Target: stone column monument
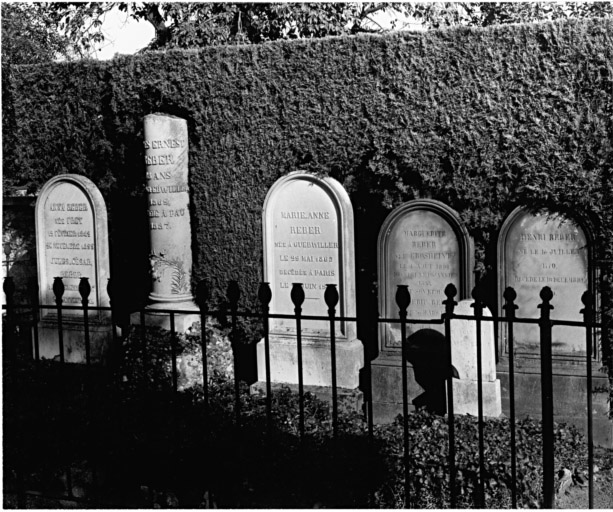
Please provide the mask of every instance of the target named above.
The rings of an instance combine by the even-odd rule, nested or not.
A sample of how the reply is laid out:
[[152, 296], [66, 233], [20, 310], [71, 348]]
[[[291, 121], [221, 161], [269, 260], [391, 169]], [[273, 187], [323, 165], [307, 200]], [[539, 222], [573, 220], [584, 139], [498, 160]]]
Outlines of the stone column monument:
[[[151, 249], [149, 258], [152, 281], [152, 287], [147, 310], [181, 310], [198, 311], [191, 290], [192, 259], [188, 175], [188, 137], [186, 120], [170, 115], [157, 113], [144, 116], [144, 141], [149, 224]], [[199, 318], [197, 314], [175, 314], [175, 326], [178, 331], [183, 331]], [[169, 316], [166, 312], [158, 314], [147, 314], [147, 325], [151, 324], [169, 328]]]

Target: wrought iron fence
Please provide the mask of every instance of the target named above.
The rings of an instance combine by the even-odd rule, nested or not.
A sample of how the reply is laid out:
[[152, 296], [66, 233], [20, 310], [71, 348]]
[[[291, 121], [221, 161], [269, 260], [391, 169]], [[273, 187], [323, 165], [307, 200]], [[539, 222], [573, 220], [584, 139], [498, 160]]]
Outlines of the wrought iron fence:
[[[451, 326], [451, 320], [470, 320], [475, 322], [478, 402], [478, 445], [479, 465], [476, 507], [485, 508], [485, 463], [481, 324], [489, 322], [507, 325], [511, 439], [511, 496], [513, 509], [518, 507], [515, 394], [514, 325], [531, 324], [538, 326], [540, 337], [542, 411], [543, 489], [543, 508], [553, 508], [555, 496], [553, 387], [552, 374], [552, 329], [557, 326], [571, 326], [585, 329], [587, 396], [586, 412], [588, 456], [588, 484], [589, 508], [593, 508], [593, 454], [592, 381], [592, 358], [595, 340], [594, 332], [601, 325], [595, 321], [593, 299], [589, 291], [582, 294], [582, 322], [551, 319], [553, 293], [549, 287], [542, 288], [539, 318], [516, 318], [516, 292], [512, 287], [504, 290], [504, 316], [484, 316], [485, 303], [477, 287], [473, 292], [473, 315], [458, 315], [454, 313], [457, 291], [452, 283], [445, 288], [444, 312], [439, 319], [409, 318], [411, 299], [408, 285], [398, 286], [395, 298], [398, 309], [398, 318], [378, 318], [378, 323], [401, 324], [402, 410], [404, 465], [405, 507], [411, 508], [410, 480], [411, 471], [409, 419], [407, 326], [413, 324], [442, 326], [448, 352], [446, 362], [446, 401], [449, 438], [448, 455], [450, 507], [457, 508], [457, 478]], [[202, 281], [196, 288], [196, 301], [201, 319], [202, 379], [203, 391], [202, 404], [205, 417], [209, 412], [210, 394], [207, 371], [207, 323], [212, 316], [229, 314], [232, 331], [236, 331], [240, 318], [258, 319], [262, 322], [265, 369], [265, 410], [267, 428], [272, 428], [273, 412], [270, 348], [270, 319], [287, 319], [295, 321], [299, 411], [298, 432], [301, 439], [305, 434], [305, 392], [302, 350], [302, 325], [309, 321], [328, 321], [329, 325], [332, 395], [331, 402], [332, 436], [339, 436], [339, 403], [337, 386], [336, 323], [341, 322], [357, 322], [357, 318], [336, 315], [339, 295], [335, 285], [328, 285], [323, 298], [328, 309], [328, 316], [303, 315], [302, 308], [305, 298], [302, 284], [294, 282], [290, 295], [294, 310], [294, 314], [279, 314], [270, 312], [272, 293], [268, 283], [261, 283], [257, 294], [261, 311], [239, 311], [241, 292], [235, 282], [228, 287], [229, 311], [215, 311], [209, 308], [208, 286]], [[32, 304], [16, 305], [13, 300], [15, 288], [12, 278], [6, 277], [3, 286], [6, 298], [4, 321], [4, 366], [11, 365], [15, 361], [18, 327], [32, 331], [32, 358], [35, 363], [41, 361], [37, 325], [41, 319], [41, 311], [52, 310], [56, 316], [60, 365], [65, 364], [64, 350], [63, 313], [68, 310], [81, 310], [85, 351], [85, 367], [92, 367], [89, 315], [91, 311], [111, 311], [114, 359], [109, 364], [118, 365], [122, 358], [122, 336], [117, 333], [117, 292], [111, 280], [107, 290], [112, 303], [110, 307], [89, 306], [90, 287], [87, 278], [81, 278], [79, 287], [81, 306], [63, 305], [64, 286], [61, 278], [55, 278], [53, 286], [55, 305], [39, 304], [36, 285], [31, 290]], [[375, 437], [372, 397], [371, 361], [365, 352], [364, 412], [369, 439]], [[178, 392], [178, 378], [175, 315], [195, 313], [191, 311], [155, 309], [155, 313], [169, 314], [171, 337], [171, 371], [173, 392]], [[240, 382], [235, 371], [234, 386], [234, 412], [236, 425], [240, 425], [242, 419]], [[13, 489], [23, 500], [26, 485], [18, 480], [17, 488]], [[141, 326], [146, 326], [148, 310], [138, 310]], [[69, 487], [68, 498], [78, 501]], [[145, 343], [145, 329], [141, 329], [143, 347]]]

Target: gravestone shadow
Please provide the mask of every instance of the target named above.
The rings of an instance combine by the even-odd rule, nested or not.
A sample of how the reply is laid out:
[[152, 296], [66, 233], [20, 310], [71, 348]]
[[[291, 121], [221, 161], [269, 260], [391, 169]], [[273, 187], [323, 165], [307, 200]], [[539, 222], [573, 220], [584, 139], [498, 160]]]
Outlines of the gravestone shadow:
[[[407, 338], [407, 360], [413, 367], [415, 381], [423, 388], [424, 392], [413, 399], [412, 403], [416, 409], [424, 408], [430, 412], [443, 415], [447, 412], [446, 380], [449, 373], [449, 347], [444, 335], [434, 329], [421, 329]], [[452, 367], [452, 375], [457, 378], [457, 371]]]

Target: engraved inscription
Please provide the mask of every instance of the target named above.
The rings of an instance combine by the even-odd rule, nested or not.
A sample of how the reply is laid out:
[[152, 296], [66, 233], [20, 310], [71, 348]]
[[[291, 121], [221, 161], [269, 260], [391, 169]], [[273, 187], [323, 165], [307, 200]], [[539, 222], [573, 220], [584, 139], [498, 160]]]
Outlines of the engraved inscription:
[[[427, 210], [409, 210], [392, 224], [387, 238], [386, 259], [386, 274], [380, 277], [385, 280], [386, 291], [384, 313], [387, 318], [398, 318], [398, 308], [395, 299], [397, 285], [408, 285], [411, 296], [411, 302], [408, 313], [410, 319], [438, 319], [444, 311], [443, 300], [445, 300], [444, 289], [451, 282], [459, 288], [460, 272], [459, 242], [453, 228], [437, 213]], [[399, 327], [393, 323], [386, 329], [389, 334], [387, 345], [399, 346], [400, 334]], [[408, 335], [425, 328], [442, 331], [442, 326], [423, 324], [408, 324], [407, 329]]]
[[[549, 286], [553, 292], [552, 304], [554, 308], [551, 313], [552, 319], [581, 320], [580, 310], [583, 306], [580, 300], [581, 295], [589, 286], [587, 244], [585, 234], [573, 221], [551, 214], [532, 214], [523, 211], [516, 219], [508, 232], [504, 249], [506, 264], [504, 286], [513, 286], [517, 293], [516, 303], [519, 307], [516, 314], [521, 317], [535, 318], [539, 317], [540, 291], [545, 286]], [[554, 342], [554, 353], [581, 354], [584, 350], [580, 334], [575, 327], [558, 327], [553, 330]], [[538, 354], [540, 350], [538, 329], [535, 325], [516, 325], [515, 334], [517, 351]]]
[[[90, 307], [97, 305], [96, 274], [95, 265], [96, 261], [93, 212], [82, 191], [71, 183], [62, 183], [53, 190], [44, 205], [44, 214], [46, 239], [44, 243], [46, 274], [52, 283], [53, 277], [62, 277], [65, 291], [63, 297], [63, 304], [80, 305], [82, 300], [78, 290], [80, 277], [88, 277], [92, 291], [88, 299]], [[54, 304], [55, 298], [50, 283], [44, 291], [46, 303]], [[67, 310], [63, 313], [68, 316], [81, 316], [82, 312]]]

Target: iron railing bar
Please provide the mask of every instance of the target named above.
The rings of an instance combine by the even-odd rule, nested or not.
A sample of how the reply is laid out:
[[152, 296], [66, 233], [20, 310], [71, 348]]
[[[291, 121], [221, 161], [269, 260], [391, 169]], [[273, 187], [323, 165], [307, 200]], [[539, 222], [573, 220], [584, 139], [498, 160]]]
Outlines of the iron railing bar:
[[446, 311], [443, 315], [445, 330], [445, 337], [448, 354], [448, 360], [446, 363], [448, 394], [447, 398], [448, 402], [448, 408], [447, 412], [448, 416], [449, 432], [449, 455], [448, 453], [449, 469], [450, 501], [450, 508], [456, 509], [456, 493], [455, 440], [454, 407], [453, 378], [453, 362], [451, 340], [451, 320], [453, 317], [454, 306], [458, 304], [454, 300], [457, 290], [454, 285], [450, 284], [445, 289], [445, 294], [447, 298], [444, 302]]
[[586, 366], [587, 380], [586, 384], [587, 404], [587, 423], [588, 457], [588, 509], [594, 509], [593, 496], [594, 465], [593, 454], [593, 415], [592, 392], [592, 340], [593, 300], [590, 292], [586, 291], [581, 298], [585, 307], [580, 311], [583, 315], [586, 332]]
[[299, 404], [299, 431], [301, 439], [304, 435], [305, 426], [304, 395], [303, 370], [302, 348], [301, 318], [301, 308], [299, 304], [295, 308], [297, 351], [298, 373]]
[[[444, 325], [444, 319], [415, 319], [407, 318], [406, 324], [421, 324]], [[585, 328], [585, 323], [578, 321], [551, 319], [552, 326], [568, 326]], [[180, 314], [194, 314], [193, 310], [173, 310], [156, 309], [155, 311], [143, 310], [145, 314], [173, 313]], [[539, 318], [531, 318], [515, 317], [514, 323], [539, 324]], [[262, 318], [262, 313], [244, 312], [237, 312], [235, 316], [243, 318]], [[493, 316], [491, 317], [484, 317], [480, 320], [487, 322], [499, 322], [506, 323], [510, 320], [504, 317]], [[295, 315], [289, 314], [283, 314], [269, 313], [268, 317], [271, 319], [295, 319]], [[330, 319], [326, 316], [303, 315], [301, 319], [311, 321], [325, 321]], [[358, 317], [335, 316], [336, 322], [356, 322]], [[376, 322], [383, 323], [400, 323], [399, 318], [379, 318]], [[89, 306], [89, 311], [111, 311], [112, 307], [98, 306]], [[474, 320], [475, 316], [461, 315], [454, 315], [450, 318], [462, 320]], [[81, 311], [83, 306], [72, 306], [62, 305], [62, 310], [74, 310]], [[22, 305], [14, 306], [15, 311], [22, 309], [31, 310], [33, 309], [31, 305]], [[36, 309], [57, 309], [56, 305], [37, 305]], [[603, 327], [604, 323], [591, 323], [593, 328], [598, 329]], [[222, 311], [210, 310], [209, 315], [214, 316], [219, 315]], [[6, 311], [6, 305], [2, 305], [2, 309]], [[138, 310], [136, 312], [140, 313], [142, 311]]]
[[140, 310], [139, 314], [141, 330], [141, 350], [142, 356], [141, 360], [142, 366], [142, 384], [144, 388], [146, 386], [147, 374], [146, 372], [147, 366], [145, 361], [146, 357], [146, 327], [145, 310]]
[[335, 438], [338, 434], [338, 413], [337, 378], [336, 355], [335, 323], [335, 316], [334, 318], [335, 311], [334, 307], [330, 307], [329, 311], [330, 331], [330, 345], [331, 367], [332, 402], [332, 417], [333, 435]]
[[517, 473], [517, 455], [516, 451], [515, 412], [514, 347], [514, 321], [515, 311], [518, 307], [513, 302], [517, 295], [513, 288], [509, 287], [503, 293], [506, 303], [503, 307], [508, 318], [507, 336], [508, 341], [509, 383], [510, 417], [511, 441], [511, 490], [512, 508], [517, 509], [517, 487], [516, 483]]
[[485, 472], [485, 463], [484, 459], [485, 455], [484, 438], [484, 422], [483, 399], [482, 357], [482, 340], [481, 331], [482, 309], [479, 299], [475, 297], [475, 304], [473, 304], [475, 311], [476, 337], [477, 361], [477, 396], [478, 418], [478, 425], [479, 465], [479, 479], [478, 508], [485, 508], [485, 484], [484, 480]]
[[410, 304], [410, 295], [408, 290], [408, 286], [398, 285], [396, 295], [396, 301], [399, 308], [399, 313], [401, 328], [401, 359], [403, 410], [403, 450], [404, 478], [405, 497], [404, 504], [405, 508], [411, 508], [410, 491], [410, 451], [409, 438], [408, 415], [408, 387], [407, 366], [408, 352], [406, 332], [406, 325], [407, 309]]
[[178, 389], [177, 359], [177, 348], [176, 346], [177, 342], [176, 338], [175, 321], [175, 313], [171, 311], [170, 316], [170, 321], [171, 343], [171, 361], [172, 367], [171, 371], [173, 392], [177, 393]]
[[543, 508], [554, 509], [555, 501], [554, 476], [554, 448], [553, 425], [553, 392], [552, 357], [552, 327], [550, 319], [550, 312], [553, 307], [549, 304], [553, 294], [549, 287], [544, 287], [539, 294], [544, 303], [537, 306], [541, 309], [540, 328], [541, 366], [542, 423], [543, 449]]

